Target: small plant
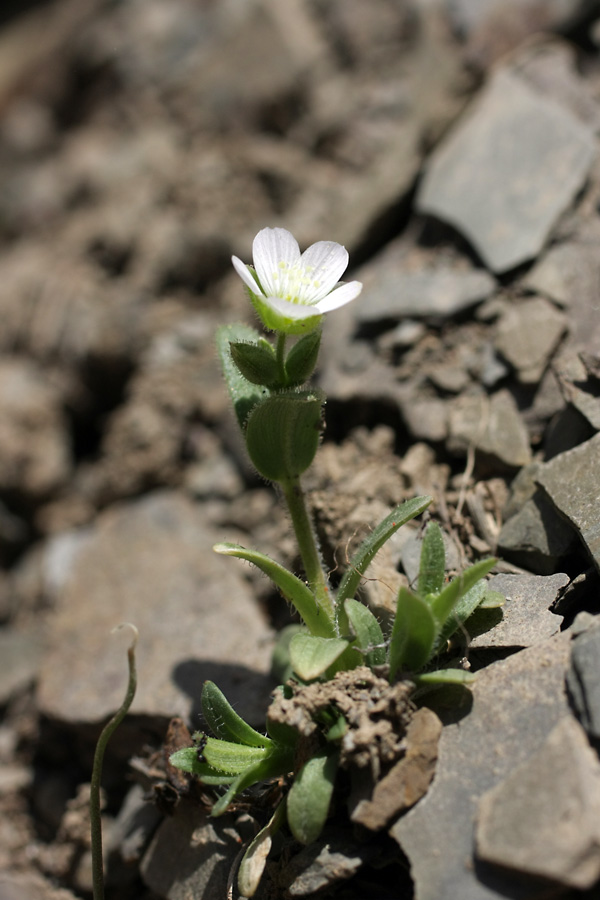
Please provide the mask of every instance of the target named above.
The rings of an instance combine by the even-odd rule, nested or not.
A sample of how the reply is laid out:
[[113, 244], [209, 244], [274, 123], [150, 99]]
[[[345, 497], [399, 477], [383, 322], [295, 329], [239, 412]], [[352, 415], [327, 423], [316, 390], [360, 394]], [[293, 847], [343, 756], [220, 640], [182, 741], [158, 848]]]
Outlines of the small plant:
[[[297, 242], [287, 230], [265, 228], [254, 239], [252, 268], [234, 257], [233, 265], [245, 284], [251, 301], [265, 328], [276, 333], [273, 344], [247, 325], [231, 325], [218, 329], [218, 350], [238, 422], [252, 463], [264, 478], [278, 485], [289, 510], [307, 579], [303, 580], [262, 553], [229, 543], [216, 544], [215, 551], [251, 562], [269, 576], [303, 621], [303, 626], [289, 626], [282, 635], [275, 652], [275, 668], [284, 684], [276, 691], [274, 703], [291, 700], [298, 685], [342, 684], [344, 673], [355, 673], [355, 683], [366, 684], [371, 673], [391, 686], [400, 681], [420, 689], [444, 683], [469, 683], [475, 676], [459, 667], [437, 667], [450, 638], [479, 606], [500, 605], [502, 598], [487, 589], [483, 580], [497, 560], [483, 559], [446, 584], [443, 535], [438, 525], [430, 522], [424, 534], [418, 583], [414, 591], [401, 587], [391, 631], [385, 634], [375, 615], [355, 597], [360, 582], [379, 549], [400, 527], [426, 510], [432, 498], [416, 497], [396, 507], [362, 543], [334, 592], [323, 566], [300, 480], [314, 459], [320, 439], [325, 395], [307, 384], [317, 364], [323, 315], [356, 298], [363, 287], [359, 282], [339, 283], [349, 261], [345, 248], [333, 242], [318, 242], [301, 255]], [[199, 777], [204, 784], [226, 787], [211, 811], [215, 817], [226, 811], [236, 794], [260, 781], [289, 775], [292, 785], [268, 823], [250, 844], [238, 872], [240, 894], [250, 898], [258, 885], [274, 834], [286, 820], [294, 837], [306, 844], [318, 838], [327, 816], [350, 722], [335, 699], [322, 701], [304, 728], [269, 711], [265, 735], [254, 730], [235, 712], [216, 685], [206, 681], [202, 694], [202, 713], [213, 735], [195, 734], [196, 747], [179, 750], [171, 756], [172, 764]], [[286, 347], [289, 336], [297, 337], [290, 349]]]

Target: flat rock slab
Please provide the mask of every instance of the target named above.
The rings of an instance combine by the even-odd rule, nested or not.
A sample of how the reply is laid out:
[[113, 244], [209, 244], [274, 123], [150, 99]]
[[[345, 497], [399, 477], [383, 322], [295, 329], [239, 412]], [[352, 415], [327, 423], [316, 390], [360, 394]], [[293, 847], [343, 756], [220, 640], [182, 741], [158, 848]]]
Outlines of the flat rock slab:
[[490, 269], [498, 273], [505, 272], [535, 257], [543, 247], [559, 217], [569, 206], [584, 183], [597, 152], [594, 133], [567, 110], [529, 87], [526, 82], [507, 70], [498, 70], [462, 120], [434, 153], [428, 166], [417, 199], [418, 210], [450, 223], [470, 241]]
[[183, 800], [174, 815], [165, 819], [159, 828], [143, 860], [141, 872], [145, 884], [159, 897], [169, 900], [189, 900], [193, 898], [226, 897], [228, 877], [240, 848], [240, 837], [234, 829], [235, 816], [229, 813], [219, 819], [212, 819], [207, 811], [194, 802]]
[[476, 269], [463, 259], [451, 263], [434, 259], [423, 253], [423, 258], [409, 259], [404, 251], [404, 241], [397, 241], [392, 244], [372, 262], [360, 269], [360, 277], [364, 285], [362, 302], [356, 305], [355, 312], [358, 322], [365, 323], [392, 320], [398, 321], [407, 317], [446, 319], [488, 298], [495, 291], [496, 281], [485, 269]]
[[510, 896], [513, 900], [530, 895], [526, 892], [505, 892], [505, 880], [498, 873], [476, 870], [473, 860], [474, 827], [479, 799], [540, 748], [556, 724], [569, 713], [564, 687], [564, 679], [569, 659], [570, 635], [564, 632], [495, 664], [480, 672], [472, 691], [472, 709], [459, 721], [460, 710], [454, 712], [454, 724], [448, 724], [442, 732], [436, 776], [426, 797], [394, 825], [391, 832], [409, 858], [417, 900], [496, 900]]
[[564, 887], [586, 890], [594, 885], [600, 876], [600, 765], [596, 754], [589, 744], [584, 731], [573, 717], [565, 717], [558, 723], [542, 746], [527, 760], [481, 798], [477, 830], [477, 854], [479, 859], [524, 876], [548, 880]]
[[526, 429], [512, 395], [507, 390], [501, 390], [489, 397], [483, 394], [475, 395], [463, 395], [450, 402], [448, 448], [451, 452], [466, 453], [471, 446], [481, 454], [510, 469], [528, 465], [531, 460], [530, 444]]
[[535, 297], [509, 307], [500, 318], [496, 330], [495, 347], [517, 372], [520, 382], [528, 384], [537, 384], [544, 372], [550, 359], [567, 327], [567, 317], [547, 300], [541, 297]]
[[203, 681], [209, 678], [216, 681], [240, 714], [258, 724], [263, 718], [270, 681], [269, 676], [271, 634], [236, 564], [215, 555], [211, 548], [219, 537], [203, 521], [201, 508], [177, 492], [162, 491], [103, 513], [72, 563], [72, 567], [56, 599], [57, 608], [47, 630], [47, 651], [40, 671], [38, 705], [43, 715], [69, 722], [98, 722], [115, 711], [122, 702], [126, 677], [126, 655], [129, 633], [110, 636], [111, 629], [127, 620], [140, 630], [137, 652], [138, 690], [131, 712], [165, 718], [196, 715]]
[[562, 560], [568, 556], [578, 539], [574, 530], [555, 509], [541, 489], [537, 489], [534, 495], [524, 503], [520, 510], [505, 521], [498, 538], [498, 551], [499, 555], [530, 571], [542, 575], [547, 575], [556, 571]]
[[[502, 593], [506, 599], [502, 611], [502, 619], [493, 629], [473, 637], [469, 644], [473, 647], [527, 647], [547, 639], [558, 632], [564, 618], [549, 611], [549, 607], [555, 600], [560, 589], [568, 584], [570, 579], [565, 573], [550, 576], [500, 574], [491, 579], [489, 583], [490, 589]], [[481, 610], [480, 615], [495, 613], [495, 610]]]
[[569, 520], [578, 532], [599, 571], [600, 571], [600, 432], [584, 443], [559, 455], [540, 467], [536, 479], [559, 512]]
[[571, 664], [567, 677], [567, 686], [576, 711], [583, 725], [589, 734], [596, 740], [600, 740], [600, 668], [598, 663], [600, 659], [600, 622], [596, 622], [592, 627], [577, 636], [572, 642]]

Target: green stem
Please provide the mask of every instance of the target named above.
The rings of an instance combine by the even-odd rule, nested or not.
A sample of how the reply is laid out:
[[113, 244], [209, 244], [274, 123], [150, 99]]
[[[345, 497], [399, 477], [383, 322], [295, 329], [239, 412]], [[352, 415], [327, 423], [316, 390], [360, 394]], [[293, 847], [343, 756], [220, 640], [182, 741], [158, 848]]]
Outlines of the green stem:
[[308, 582], [311, 589], [314, 593], [318, 606], [333, 623], [334, 617], [333, 605], [317, 545], [314, 530], [308, 512], [299, 476], [286, 482], [281, 482], [281, 487], [289, 510]]
[[[101, 733], [96, 746], [90, 789], [90, 817], [93, 893], [93, 900], [104, 900], [104, 883], [101, 814], [100, 792], [103, 760], [106, 747], [110, 738], [129, 710], [136, 691], [137, 681], [135, 658], [135, 647], [137, 643], [138, 632], [134, 625], [126, 623], [134, 632], [133, 640], [127, 652], [129, 672], [127, 688], [124, 700], [121, 706], [104, 728]], [[117, 628], [126, 627], [122, 625]]]
[[280, 385], [283, 389], [287, 384], [287, 375], [285, 365], [285, 354], [286, 334], [281, 332], [277, 332], [276, 351], [276, 357], [278, 368]]

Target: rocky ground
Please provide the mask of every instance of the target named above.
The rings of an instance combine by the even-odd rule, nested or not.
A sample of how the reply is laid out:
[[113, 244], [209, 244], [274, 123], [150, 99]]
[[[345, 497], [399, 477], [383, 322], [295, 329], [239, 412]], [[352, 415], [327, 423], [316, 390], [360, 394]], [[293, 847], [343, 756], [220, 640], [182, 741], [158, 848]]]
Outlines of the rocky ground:
[[[271, 690], [270, 649], [289, 612], [263, 578], [210, 550], [218, 540], [241, 540], [294, 566], [294, 543], [276, 497], [252, 472], [242, 452], [212, 346], [217, 324], [251, 317], [230, 255], [249, 261], [252, 237], [264, 225], [284, 225], [305, 245], [324, 238], [345, 244], [364, 294], [326, 322], [319, 381], [328, 393], [327, 432], [309, 483], [319, 531], [331, 569], [346, 565], [349, 545], [395, 504], [420, 492], [433, 495], [432, 515], [444, 526], [452, 568], [494, 552], [501, 558], [491, 584], [507, 596], [503, 618], [491, 632], [469, 635], [464, 658], [480, 675], [470, 695], [440, 696], [434, 706], [444, 724], [434, 782], [423, 800], [374, 837], [352, 828], [340, 806], [321, 842], [305, 850], [287, 843], [275, 855], [260, 896], [437, 900], [598, 896], [600, 876], [600, 601], [600, 57], [600, 4], [591, 0], [156, 0], [58, 0], [5, 11], [0, 40], [0, 758], [0, 900], [89, 898], [91, 879], [86, 802], [94, 742], [124, 691], [126, 637], [109, 633], [123, 619], [139, 627], [139, 689], [130, 715], [110, 746], [105, 772], [108, 900], [179, 900], [224, 897], [238, 851], [260, 819], [260, 797], [218, 820], [206, 819], [206, 799], [165, 770], [163, 745], [174, 749], [198, 722], [202, 681], [213, 678], [243, 715], [260, 726]], [[385, 617], [399, 583], [415, 578], [418, 526], [404, 528], [363, 585], [364, 599]]]

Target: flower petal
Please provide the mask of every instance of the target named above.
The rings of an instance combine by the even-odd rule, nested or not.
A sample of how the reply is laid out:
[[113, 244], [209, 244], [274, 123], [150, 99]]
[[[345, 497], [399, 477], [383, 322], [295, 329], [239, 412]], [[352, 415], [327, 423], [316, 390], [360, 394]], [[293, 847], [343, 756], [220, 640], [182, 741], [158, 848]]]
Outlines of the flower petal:
[[257, 282], [248, 266], [242, 262], [239, 258], [232, 256], [232, 263], [237, 273], [251, 291], [256, 294], [260, 294], [260, 289]]
[[280, 297], [272, 296], [263, 298], [263, 303], [268, 306], [279, 314], [290, 320], [299, 320], [317, 317], [322, 313], [315, 306], [290, 302]]
[[301, 257], [301, 263], [306, 275], [310, 280], [311, 284], [310, 291], [310, 302], [315, 303], [326, 296], [339, 281], [348, 264], [348, 253], [342, 245], [329, 241], [320, 241], [309, 247]]
[[329, 293], [325, 298], [313, 306], [313, 309], [318, 309], [319, 314], [324, 314], [340, 307], [348, 303], [354, 299], [361, 293], [363, 285], [361, 282], [355, 281], [342, 284]]
[[299, 245], [290, 232], [282, 228], [264, 228], [256, 236], [253, 243], [253, 261], [265, 296], [272, 296], [279, 293], [277, 276], [280, 272], [280, 267], [282, 263], [293, 267], [300, 259]]

